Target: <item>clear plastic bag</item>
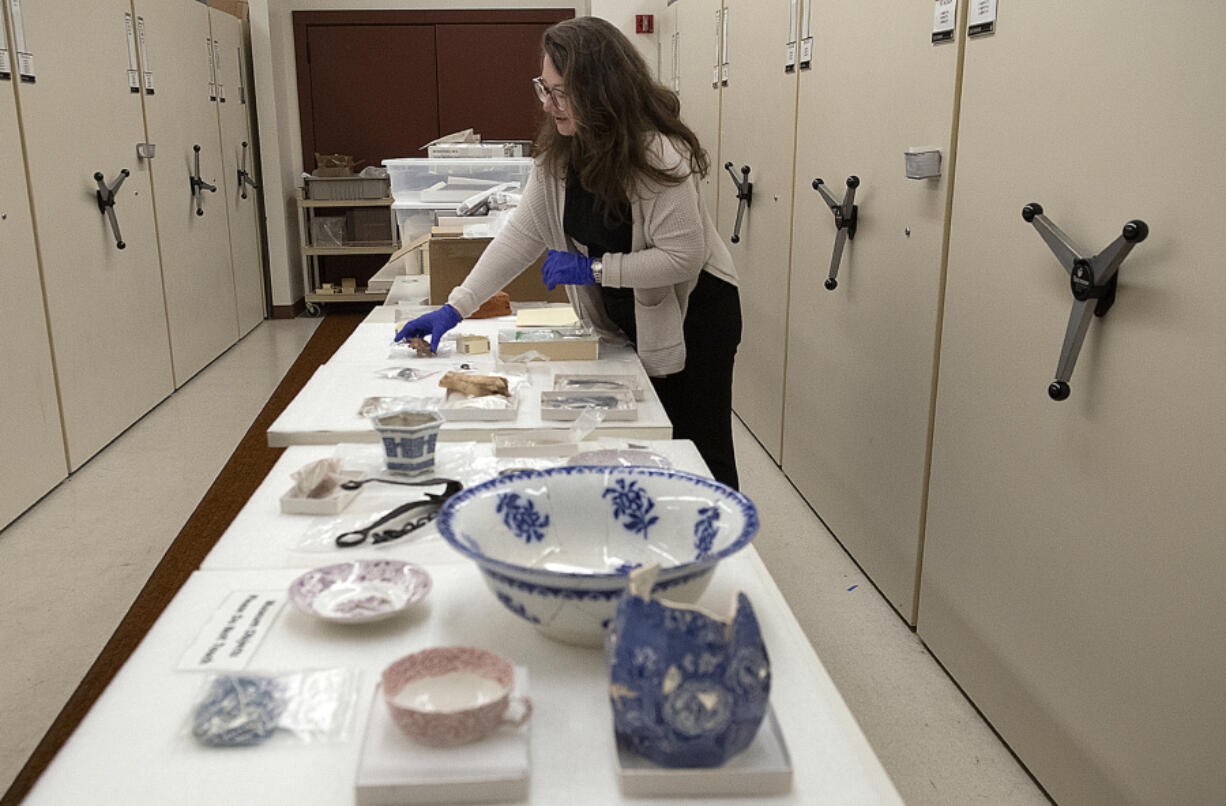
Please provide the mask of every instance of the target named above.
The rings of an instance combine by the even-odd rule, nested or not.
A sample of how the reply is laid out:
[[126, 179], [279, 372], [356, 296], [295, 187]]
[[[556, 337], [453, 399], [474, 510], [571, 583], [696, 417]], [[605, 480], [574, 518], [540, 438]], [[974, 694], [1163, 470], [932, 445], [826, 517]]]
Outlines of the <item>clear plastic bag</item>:
[[256, 673], [212, 675], [206, 679], [192, 711], [188, 730], [196, 742], [211, 747], [249, 747], [283, 739], [303, 743], [349, 741], [361, 673], [352, 669], [330, 669], [271, 674]]

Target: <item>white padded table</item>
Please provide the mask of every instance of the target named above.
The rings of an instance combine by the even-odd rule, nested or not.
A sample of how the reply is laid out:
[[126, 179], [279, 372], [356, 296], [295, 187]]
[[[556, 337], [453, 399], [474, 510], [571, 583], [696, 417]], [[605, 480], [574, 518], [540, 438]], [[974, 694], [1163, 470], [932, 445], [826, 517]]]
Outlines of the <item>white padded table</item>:
[[[700, 804], [711, 799], [624, 799], [618, 789], [604, 652], [554, 643], [502, 608], [485, 588], [474, 564], [464, 562], [430, 565], [434, 588], [417, 609], [391, 620], [364, 625], [335, 625], [311, 619], [287, 605], [278, 615], [248, 670], [269, 672], [346, 667], [362, 670], [358, 707], [348, 740], [334, 743], [299, 744], [275, 739], [260, 747], [211, 749], [197, 745], [187, 732], [188, 718], [202, 686], [202, 674], [175, 670], [178, 662], [220, 603], [233, 591], [285, 589], [301, 569], [201, 570], [189, 579], [37, 783], [25, 803], [52, 806], [77, 803], [212, 805], [222, 803], [296, 806], [353, 804], [354, 777], [378, 671], [396, 658], [430, 646], [463, 644], [484, 647], [528, 667], [534, 708], [530, 731], [531, 780], [528, 803], [561, 806], [615, 804]], [[790, 794], [730, 801], [739, 805], [880, 806], [903, 803], [755, 551], [751, 547], [722, 562], [700, 603], [724, 613], [739, 589], [752, 599], [772, 661], [772, 702], [792, 758], [794, 777]]]
[[[637, 375], [646, 397], [638, 403], [637, 420], [602, 422], [594, 434], [625, 439], [670, 439], [672, 426], [633, 349], [600, 344], [600, 358], [592, 361], [563, 361], [500, 365], [496, 361], [497, 331], [514, 326], [514, 316], [464, 321], [455, 331], [489, 336], [493, 352], [480, 355], [455, 354], [453, 343], [440, 348], [441, 355], [433, 358], [393, 357], [391, 347], [394, 336], [395, 305], [376, 307], [328, 361], [322, 365], [266, 432], [270, 447], [348, 442], [378, 442], [378, 437], [369, 420], [357, 413], [368, 397], [432, 397], [441, 402], [446, 392], [437, 385], [442, 373], [465, 364], [475, 371], [493, 374], [501, 367], [523, 368], [530, 388], [523, 391], [514, 420], [453, 420], [442, 424], [439, 441], [489, 441], [493, 432], [567, 428], [570, 423], [541, 419], [539, 392], [553, 388], [555, 373], [608, 373]], [[391, 367], [410, 367], [439, 372], [417, 382], [379, 376], [379, 370]]]
[[[428, 565], [438, 562], [470, 562], [444, 542], [433, 522], [404, 538], [375, 547], [370, 545], [348, 548], [329, 547], [328, 551], [304, 550], [304, 535], [315, 525], [335, 517], [353, 518], [387, 511], [404, 502], [422, 497], [424, 490], [375, 483], [365, 485], [355, 500], [338, 516], [313, 516], [280, 513], [279, 497], [294, 485], [290, 474], [312, 461], [334, 456], [342, 457], [346, 467], [377, 470], [382, 464], [381, 446], [370, 444], [345, 444], [334, 446], [295, 446], [286, 450], [202, 563], [202, 569], [311, 568], [355, 558], [391, 558]], [[492, 443], [439, 443], [434, 473], [422, 474], [456, 479], [469, 486], [494, 477], [499, 471], [516, 467], [544, 468], [566, 463], [562, 456], [527, 459], [495, 457]], [[708, 469], [690, 440], [672, 440], [629, 443], [608, 438], [581, 444], [586, 449], [625, 448], [631, 444], [663, 455], [678, 469], [709, 476]], [[427, 489], [441, 493], [441, 487]]]

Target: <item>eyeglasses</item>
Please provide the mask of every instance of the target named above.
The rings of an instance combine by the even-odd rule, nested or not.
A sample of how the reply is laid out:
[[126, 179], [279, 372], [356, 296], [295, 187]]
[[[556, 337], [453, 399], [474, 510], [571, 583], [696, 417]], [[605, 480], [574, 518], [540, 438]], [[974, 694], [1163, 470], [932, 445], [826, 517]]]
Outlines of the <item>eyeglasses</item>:
[[547, 100], [551, 101], [557, 109], [562, 110], [566, 109], [567, 99], [566, 94], [562, 89], [556, 88], [550, 89], [545, 83], [541, 76], [532, 79], [532, 83], [539, 100], [543, 103]]

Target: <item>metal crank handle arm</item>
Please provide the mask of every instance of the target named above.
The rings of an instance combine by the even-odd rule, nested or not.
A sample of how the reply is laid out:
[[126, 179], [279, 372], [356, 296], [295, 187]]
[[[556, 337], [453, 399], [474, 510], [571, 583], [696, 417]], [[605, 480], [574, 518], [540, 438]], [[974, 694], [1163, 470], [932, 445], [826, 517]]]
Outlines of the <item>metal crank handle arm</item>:
[[837, 230], [828, 276], [824, 283], [826, 290], [833, 291], [838, 287], [837, 276], [844, 248], [847, 240], [854, 239], [858, 221], [858, 207], [854, 202], [855, 194], [860, 182], [858, 176], [852, 175], [847, 178], [845, 195], [840, 202], [828, 189], [821, 178], [815, 178], [811, 186], [821, 195], [834, 216]]
[[93, 176], [98, 188], [96, 194], [98, 205], [101, 213], [107, 217], [115, 239], [117, 249], [126, 249], [126, 244], [123, 240], [114, 210], [116, 192], [130, 174], [127, 168], [121, 170], [119, 177], [112, 186], [107, 186], [104, 179], [104, 175], [100, 172], [96, 172]]
[[347, 531], [340, 534], [335, 538], [336, 545], [341, 548], [353, 547], [364, 543], [369, 536], [380, 534], [375, 532], [377, 528], [395, 520], [416, 508], [426, 506], [437, 505], [434, 500], [427, 498], [398, 506], [364, 528]]
[[247, 163], [248, 141], [241, 141], [242, 149], [241, 166], [238, 171], [237, 176], [242, 199], [248, 199], [246, 187], [249, 185], [254, 189], [258, 190], [259, 186], [251, 177], [246, 168]]
[[748, 180], [751, 169], [747, 164], [741, 167], [741, 176], [739, 180], [733, 170], [732, 162], [727, 162], [724, 167], [732, 178], [737, 190], [738, 208], [733, 233], [730, 238], [731, 243], [735, 244], [740, 242], [740, 230], [745, 209], [752, 204], [753, 183]]
[[190, 180], [191, 190], [192, 196], [196, 203], [196, 213], [199, 217], [204, 215], [199, 194], [201, 189], [205, 189], [216, 193], [217, 187], [203, 181], [200, 174], [200, 152], [201, 148], [198, 144], [193, 146], [194, 152], [194, 173]]

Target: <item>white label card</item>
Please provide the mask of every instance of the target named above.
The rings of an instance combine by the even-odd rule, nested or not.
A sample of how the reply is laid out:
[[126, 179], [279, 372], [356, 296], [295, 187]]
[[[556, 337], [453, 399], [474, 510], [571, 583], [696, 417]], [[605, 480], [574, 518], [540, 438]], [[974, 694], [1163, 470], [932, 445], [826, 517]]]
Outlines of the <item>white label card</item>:
[[715, 14], [714, 45], [714, 53], [712, 83], [712, 87], [718, 87], [719, 83], [721, 55], [722, 9], [716, 9]]
[[153, 73], [146, 46], [145, 30], [143, 17], [137, 16], [137, 28], [140, 62], [142, 66], [143, 72], [145, 90], [146, 94], [151, 95], [155, 94], [155, 90], [153, 81]]
[[11, 79], [11, 65], [7, 43], [7, 34], [5, 16], [0, 12], [0, 80], [7, 80]]
[[997, 0], [971, 0], [967, 34], [972, 37], [990, 34], [994, 32], [997, 13]]
[[812, 37], [808, 37], [801, 41], [800, 69], [810, 69], [812, 60], [813, 45], [814, 41]]
[[933, 44], [953, 41], [957, 14], [957, 0], [935, 0], [934, 9], [934, 18], [932, 34], [932, 40]]
[[18, 73], [21, 81], [31, 83], [35, 81], [34, 59], [27, 47], [25, 39], [21, 7], [21, 0], [9, 0], [10, 15], [11, 15]]
[[227, 596], [183, 656], [177, 668], [181, 670], [215, 669], [231, 671], [245, 669], [287, 600], [287, 591], [273, 591], [234, 591]]
[[125, 12], [124, 17], [127, 46], [128, 65], [127, 76], [130, 93], [140, 93], [136, 43], [133, 18], [131, 12]]

